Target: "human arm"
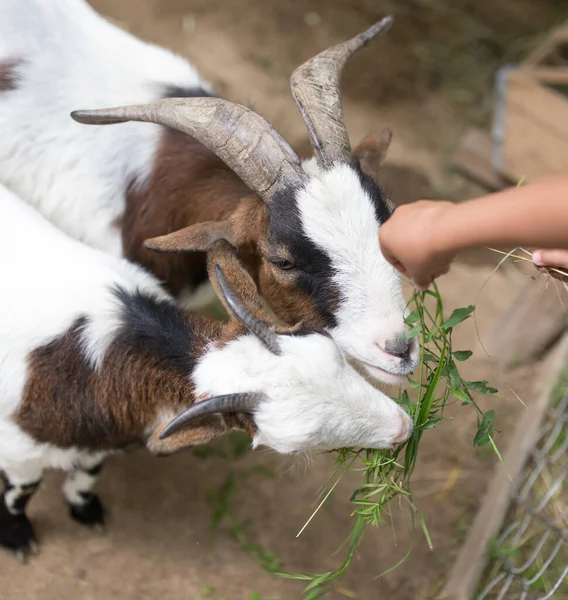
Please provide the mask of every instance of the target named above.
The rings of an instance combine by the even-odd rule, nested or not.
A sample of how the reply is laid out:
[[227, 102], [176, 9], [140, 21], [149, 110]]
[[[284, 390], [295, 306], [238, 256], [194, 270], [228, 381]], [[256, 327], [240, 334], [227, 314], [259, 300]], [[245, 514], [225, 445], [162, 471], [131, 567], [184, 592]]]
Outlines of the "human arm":
[[451, 264], [457, 253], [470, 248], [487, 246], [494, 247], [526, 246], [543, 249], [568, 248], [568, 176], [560, 176], [528, 185], [509, 189], [459, 204], [437, 201], [422, 201], [398, 207], [389, 220], [380, 227], [379, 236], [382, 250], [387, 260], [413, 281], [419, 289], [425, 289], [435, 278], [448, 271]]

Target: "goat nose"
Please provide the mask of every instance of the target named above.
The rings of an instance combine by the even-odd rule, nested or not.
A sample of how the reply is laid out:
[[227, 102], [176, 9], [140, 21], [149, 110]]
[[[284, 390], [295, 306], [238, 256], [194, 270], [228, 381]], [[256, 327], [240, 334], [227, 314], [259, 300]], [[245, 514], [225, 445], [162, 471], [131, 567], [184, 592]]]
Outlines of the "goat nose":
[[400, 409], [401, 415], [401, 427], [399, 433], [396, 438], [392, 439], [394, 444], [400, 444], [408, 440], [413, 430], [413, 425], [412, 421], [409, 416], [404, 410]]
[[410, 353], [411, 342], [403, 336], [387, 340], [385, 344], [385, 351], [390, 354], [394, 356], [399, 358], [406, 359], [409, 357]]

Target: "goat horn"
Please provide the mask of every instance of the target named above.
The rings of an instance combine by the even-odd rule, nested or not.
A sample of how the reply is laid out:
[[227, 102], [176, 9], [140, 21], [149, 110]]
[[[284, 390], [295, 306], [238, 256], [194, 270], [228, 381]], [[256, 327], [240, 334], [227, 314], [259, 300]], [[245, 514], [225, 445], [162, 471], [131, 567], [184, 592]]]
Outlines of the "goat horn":
[[261, 393], [236, 393], [226, 395], [216, 396], [194, 404], [181, 413], [172, 421], [167, 425], [158, 438], [163, 439], [168, 437], [180, 429], [186, 424], [192, 421], [217, 413], [231, 413], [235, 412], [246, 413], [251, 413], [258, 406], [260, 402], [266, 399], [265, 395]]
[[78, 122], [86, 124], [112, 124], [130, 121], [140, 121], [156, 123], [185, 133], [195, 138], [214, 153], [266, 202], [270, 201], [278, 191], [287, 187], [301, 187], [306, 179], [298, 158], [290, 146], [264, 118], [244, 106], [214, 97], [195, 98], [169, 98], [150, 104], [91, 110], [79, 110], [71, 112], [71, 117]]
[[237, 296], [230, 287], [219, 265], [215, 265], [215, 272], [224, 298], [231, 311], [253, 335], [255, 335], [268, 350], [277, 356], [281, 353], [280, 346], [277, 334], [264, 323], [251, 313], [245, 305]]
[[291, 90], [299, 110], [308, 130], [312, 146], [319, 166], [324, 169], [328, 169], [338, 162], [349, 162], [351, 151], [348, 134], [344, 122], [340, 90], [340, 80], [343, 67], [354, 53], [369, 43], [373, 38], [389, 29], [393, 21], [393, 17], [389, 16], [376, 23], [364, 32], [345, 42], [336, 45], [320, 53], [296, 69], [291, 76]]

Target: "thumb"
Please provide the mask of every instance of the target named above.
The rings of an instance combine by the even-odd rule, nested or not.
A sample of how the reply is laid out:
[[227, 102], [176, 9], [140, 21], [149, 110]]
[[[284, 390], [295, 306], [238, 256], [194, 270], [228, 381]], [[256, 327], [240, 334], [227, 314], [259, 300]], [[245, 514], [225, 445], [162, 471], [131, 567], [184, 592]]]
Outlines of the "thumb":
[[535, 265], [539, 266], [560, 267], [568, 267], [568, 250], [552, 249], [541, 249], [534, 252], [532, 256], [532, 259]]

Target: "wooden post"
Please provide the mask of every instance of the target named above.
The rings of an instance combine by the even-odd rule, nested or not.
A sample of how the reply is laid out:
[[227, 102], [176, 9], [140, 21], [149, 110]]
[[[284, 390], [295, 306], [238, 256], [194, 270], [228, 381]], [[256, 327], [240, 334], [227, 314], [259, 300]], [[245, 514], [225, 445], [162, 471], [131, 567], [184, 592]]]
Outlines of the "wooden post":
[[568, 295], [560, 282], [553, 279], [546, 281], [546, 275], [537, 273], [534, 279], [529, 278], [505, 313], [499, 318], [485, 346], [486, 350], [493, 360], [507, 367], [525, 364], [541, 359], [545, 354], [561, 336], [568, 324]]

